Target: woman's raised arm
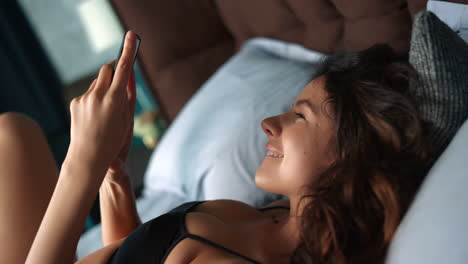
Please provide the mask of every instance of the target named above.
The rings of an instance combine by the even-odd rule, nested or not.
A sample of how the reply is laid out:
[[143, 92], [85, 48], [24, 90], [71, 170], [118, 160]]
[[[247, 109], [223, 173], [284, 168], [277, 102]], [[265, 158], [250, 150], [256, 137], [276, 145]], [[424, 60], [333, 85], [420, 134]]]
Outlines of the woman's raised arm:
[[70, 105], [71, 115], [71, 140], [69, 149], [61, 170], [57, 184], [45, 214], [28, 255], [26, 263], [46, 264], [55, 263], [72, 263], [77, 244], [87, 216], [95, 199], [101, 184], [111, 163], [117, 158], [123, 146], [132, 123], [134, 111], [135, 91], [128, 85], [132, 69], [133, 55], [136, 47], [135, 43], [136, 37], [135, 33], [128, 31], [122, 56], [118, 64], [114, 77], [112, 78], [113, 69], [111, 65], [107, 64], [102, 67], [97, 78], [85, 94], [73, 100]]

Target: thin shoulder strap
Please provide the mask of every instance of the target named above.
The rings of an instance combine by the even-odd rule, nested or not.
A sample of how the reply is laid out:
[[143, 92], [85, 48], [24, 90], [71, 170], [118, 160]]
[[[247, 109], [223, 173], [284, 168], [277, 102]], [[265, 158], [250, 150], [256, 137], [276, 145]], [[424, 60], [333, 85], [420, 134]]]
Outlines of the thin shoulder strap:
[[187, 233], [186, 236], [199, 241], [205, 243], [222, 250], [240, 257], [253, 263], [259, 264], [261, 263], [252, 259], [242, 255], [237, 252], [224, 247], [211, 241], [200, 236], [195, 235]]
[[195, 202], [188, 203], [184, 206], [183, 211], [182, 217], [178, 218], [180, 219], [180, 223], [182, 227], [183, 237], [188, 237], [199, 241], [230, 253], [240, 257], [253, 263], [260, 264], [260, 262], [254, 260], [240, 254], [239, 253], [224, 247], [213, 242], [200, 236], [191, 234], [188, 232], [185, 221], [185, 214], [198, 204], [206, 201], [193, 201]]

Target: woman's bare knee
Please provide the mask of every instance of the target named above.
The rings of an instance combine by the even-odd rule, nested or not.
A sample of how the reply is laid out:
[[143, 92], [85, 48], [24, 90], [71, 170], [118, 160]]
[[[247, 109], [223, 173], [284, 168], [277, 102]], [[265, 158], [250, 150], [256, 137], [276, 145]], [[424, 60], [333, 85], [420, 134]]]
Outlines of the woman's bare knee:
[[[44, 173], [50, 177], [56, 178], [58, 174], [57, 167], [54, 160], [45, 135], [39, 124], [31, 118], [23, 114], [14, 112], [0, 114], [0, 160], [9, 160], [15, 164], [10, 163], [7, 167], [14, 169], [17, 172], [23, 171], [27, 168], [38, 167], [45, 170]], [[6, 174], [0, 171], [0, 175]], [[31, 175], [23, 175], [27, 177], [31, 177]], [[26, 166], [23, 170], [19, 168]], [[40, 170], [35, 172], [41, 174]]]
[[45, 138], [44, 134], [42, 130], [38, 124], [31, 118], [24, 114], [15, 112], [8, 112], [0, 114], [0, 140], [4, 140], [13, 141], [18, 139], [21, 140], [24, 136], [29, 137], [33, 136], [41, 138]]
[[0, 253], [3, 263], [24, 263], [25, 258], [46, 210], [58, 178], [58, 170], [44, 134], [39, 125], [26, 115], [17, 113], [0, 114], [0, 163], [3, 167], [0, 171]]

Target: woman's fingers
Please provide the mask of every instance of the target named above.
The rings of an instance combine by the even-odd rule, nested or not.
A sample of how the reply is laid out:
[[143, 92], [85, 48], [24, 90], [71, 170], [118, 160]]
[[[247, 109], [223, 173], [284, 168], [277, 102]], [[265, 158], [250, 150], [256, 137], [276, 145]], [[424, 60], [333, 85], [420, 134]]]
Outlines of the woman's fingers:
[[113, 69], [111, 65], [110, 64], [106, 64], [101, 67], [101, 68], [99, 72], [95, 89], [98, 94], [98, 95], [102, 96], [106, 93], [110, 86], [112, 81], [112, 77]]
[[98, 78], [94, 79], [92, 83], [88, 89], [83, 95], [90, 94], [88, 93], [92, 92], [96, 85], [97, 79]]
[[131, 122], [127, 135], [121, 150], [118, 156], [124, 162], [126, 162], [128, 155], [129, 152], [131, 147], [133, 134], [133, 122]]
[[110, 90], [116, 92], [119, 90], [124, 90], [128, 83], [133, 66], [133, 57], [136, 51], [136, 36], [134, 32], [128, 31], [126, 35], [125, 42], [123, 49], [122, 54], [118, 62], [117, 68], [113, 78], [112, 83]]
[[111, 65], [113, 69], [112, 78], [113, 79], [115, 73], [116, 65], [116, 59], [113, 60], [108, 63], [109, 64]]
[[136, 89], [134, 73], [132, 70], [129, 81], [127, 85], [127, 94], [128, 98], [131, 122], [130, 123], [129, 128], [125, 142], [119, 154], [120, 159], [124, 162], [127, 160], [128, 153], [130, 149], [132, 143], [133, 131], [133, 127], [134, 123], [133, 119], [135, 110], [136, 98]]
[[116, 61], [116, 59], [113, 60], [108, 63], [109, 64], [114, 68]]
[[130, 76], [127, 86], [127, 97], [129, 102], [130, 110], [133, 116], [135, 110], [136, 98], [136, 85], [134, 72], [132, 69]]

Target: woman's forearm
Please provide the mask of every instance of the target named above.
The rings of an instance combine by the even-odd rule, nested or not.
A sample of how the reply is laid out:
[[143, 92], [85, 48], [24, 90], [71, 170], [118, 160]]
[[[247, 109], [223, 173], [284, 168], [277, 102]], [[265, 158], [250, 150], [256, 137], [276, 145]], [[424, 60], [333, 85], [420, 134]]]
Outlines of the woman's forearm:
[[86, 219], [109, 167], [116, 160], [127, 155], [131, 135], [136, 98], [136, 87], [133, 72], [133, 58], [137, 50], [137, 36], [133, 31], [128, 31], [119, 61], [114, 71], [112, 65], [108, 64], [102, 66], [97, 77], [92, 83], [86, 93], [72, 100], [70, 104], [71, 123], [70, 134], [70, 145], [53, 194], [27, 257], [26, 263], [58, 263], [63, 264], [72, 263], [77, 244]]
[[[102, 238], [104, 246], [105, 246], [127, 236], [142, 223], [138, 215], [135, 202], [135, 198], [130, 178], [128, 175], [120, 175], [120, 177], [112, 177], [116, 180], [109, 180], [105, 179], [101, 186], [99, 191], [102, 229]], [[118, 173], [126, 173], [124, 170]]]
[[86, 218], [97, 195], [98, 190], [105, 173], [106, 167], [95, 164], [93, 165], [86, 165], [90, 163], [70, 158], [68, 154], [66, 159], [63, 163], [58, 181], [47, 209], [32, 245], [27, 257], [26, 263], [42, 264], [59, 263], [73, 263], [77, 244], [85, 223]]

